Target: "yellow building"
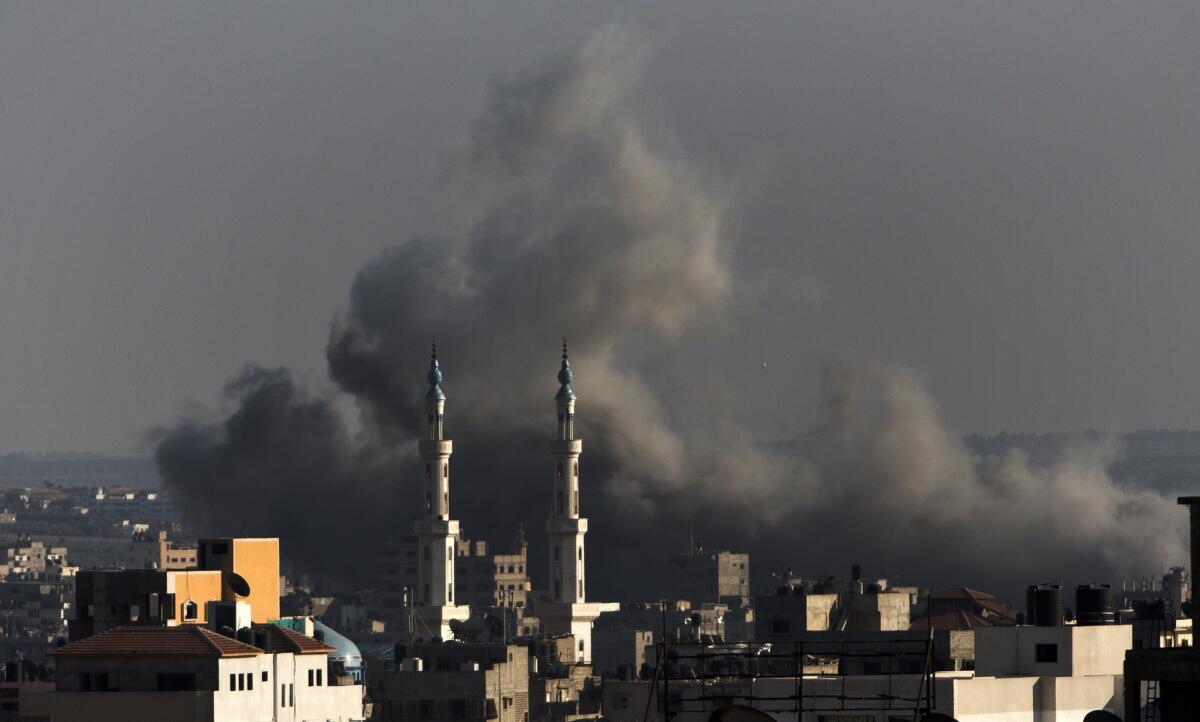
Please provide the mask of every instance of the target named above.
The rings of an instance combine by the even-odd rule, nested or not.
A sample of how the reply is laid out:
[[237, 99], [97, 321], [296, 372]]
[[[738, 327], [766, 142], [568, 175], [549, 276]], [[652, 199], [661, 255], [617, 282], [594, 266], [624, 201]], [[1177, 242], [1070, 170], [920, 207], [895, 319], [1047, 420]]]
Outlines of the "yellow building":
[[[197, 565], [204, 570], [218, 570], [222, 572], [222, 582], [221, 599], [225, 601], [241, 600], [250, 603], [252, 620], [256, 623], [263, 623], [280, 617], [280, 559], [278, 538], [217, 538], [199, 540]], [[232, 580], [230, 573], [238, 574], [249, 585], [250, 595], [239, 596], [231, 585]]]

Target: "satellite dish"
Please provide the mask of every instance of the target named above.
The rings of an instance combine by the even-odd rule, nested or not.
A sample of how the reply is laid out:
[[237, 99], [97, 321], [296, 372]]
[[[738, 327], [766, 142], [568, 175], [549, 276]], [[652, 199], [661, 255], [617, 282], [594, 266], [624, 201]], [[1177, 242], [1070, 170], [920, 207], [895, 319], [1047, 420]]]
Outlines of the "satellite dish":
[[448, 625], [455, 638], [461, 641], [466, 639], [467, 632], [467, 628], [466, 624], [459, 620], [451, 619]]
[[708, 722], [777, 722], [775, 718], [766, 712], [746, 705], [730, 704], [716, 709], [710, 714]]
[[1084, 718], [1083, 722], [1120, 722], [1120, 718], [1115, 714], [1109, 711], [1103, 710], [1096, 710], [1088, 713]]
[[246, 597], [250, 595], [251, 591], [248, 582], [240, 575], [234, 572], [228, 572], [228, 580], [229, 586], [236, 596], [241, 597]]
[[952, 717], [942, 713], [932, 712], [921, 717], [921, 722], [958, 722]]

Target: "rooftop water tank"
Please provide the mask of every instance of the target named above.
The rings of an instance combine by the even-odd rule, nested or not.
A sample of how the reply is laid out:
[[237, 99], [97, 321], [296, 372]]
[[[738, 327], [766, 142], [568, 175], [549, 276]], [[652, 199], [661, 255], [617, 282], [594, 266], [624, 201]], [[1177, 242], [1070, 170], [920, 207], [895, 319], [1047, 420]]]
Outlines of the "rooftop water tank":
[[1116, 616], [1113, 593], [1110, 584], [1082, 584], [1077, 586], [1076, 593], [1076, 606], [1077, 624], [1082, 625], [1116, 624]]
[[1028, 586], [1027, 596], [1026, 623], [1034, 626], [1057, 627], [1064, 625], [1064, 617], [1062, 593], [1062, 588], [1060, 584], [1047, 584]]

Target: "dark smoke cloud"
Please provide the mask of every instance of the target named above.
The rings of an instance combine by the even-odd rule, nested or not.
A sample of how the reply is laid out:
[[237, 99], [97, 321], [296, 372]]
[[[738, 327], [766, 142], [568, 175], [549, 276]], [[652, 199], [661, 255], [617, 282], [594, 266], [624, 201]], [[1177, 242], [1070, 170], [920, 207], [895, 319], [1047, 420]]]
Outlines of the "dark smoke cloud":
[[[1110, 580], [1114, 574], [1182, 560], [1182, 516], [1161, 496], [1118, 486], [1105, 471], [1115, 449], [1080, 444], [1051, 468], [1035, 468], [1019, 453], [976, 459], [942, 423], [935, 403], [911, 374], [868, 363], [841, 360], [824, 371], [824, 421], [800, 443], [767, 446], [751, 435], [752, 419], [693, 412], [726, 391], [688, 383], [687, 361], [671, 355], [684, 333], [721, 335], [732, 312], [746, 313], [730, 273], [729, 189], [689, 164], [668, 136], [649, 133], [628, 99], [649, 53], [620, 29], [598, 31], [576, 52], [495, 81], [468, 151], [455, 167], [472, 220], [462, 236], [412, 239], [362, 269], [352, 287], [349, 310], [334, 321], [326, 350], [331, 379], [358, 404], [362, 427], [352, 439], [327, 399], [305, 396], [283, 370], [247, 369], [226, 390], [235, 412], [223, 422], [188, 422], [163, 432], [157, 453], [164, 477], [201, 528], [283, 536], [285, 554], [312, 571], [367, 580], [374, 540], [408, 531], [417, 496], [415, 454], [429, 341], [436, 336], [446, 376], [448, 430], [457, 443], [452, 463], [452, 510], [468, 534], [504, 546], [522, 522], [538, 555], [550, 481], [546, 441], [553, 431], [558, 337], [570, 335], [583, 442], [584, 511], [592, 520], [591, 587], [596, 596], [619, 599], [662, 593], [662, 557], [685, 547], [691, 519], [702, 537], [751, 550], [760, 581], [769, 568], [791, 565], [804, 572], [835, 571], [855, 560], [904, 574], [914, 581], [1000, 587], [1075, 574]], [[364, 550], [355, 564], [344, 565], [347, 549]]]

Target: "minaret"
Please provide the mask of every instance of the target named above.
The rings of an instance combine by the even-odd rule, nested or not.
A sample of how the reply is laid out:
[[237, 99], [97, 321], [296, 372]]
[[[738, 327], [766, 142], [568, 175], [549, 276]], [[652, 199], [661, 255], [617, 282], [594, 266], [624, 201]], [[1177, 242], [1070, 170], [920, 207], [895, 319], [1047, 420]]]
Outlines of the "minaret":
[[586, 602], [584, 537], [588, 529], [587, 519], [580, 517], [579, 480], [579, 458], [583, 443], [576, 437], [574, 416], [576, 397], [571, 387], [573, 375], [568, 358], [566, 342], [564, 337], [561, 367], [558, 374], [560, 387], [555, 398], [558, 417], [557, 435], [551, 445], [551, 454], [554, 465], [550, 515], [546, 523], [549, 545], [549, 568], [548, 587], [540, 596], [536, 610], [543, 631], [552, 634], [573, 634], [576, 641], [576, 662], [589, 664], [592, 659], [591, 631], [594, 620], [603, 612], [619, 610], [619, 604]]
[[566, 339], [564, 337], [561, 367], [558, 373], [560, 388], [555, 396], [558, 418], [558, 434], [551, 447], [554, 469], [551, 510], [547, 525], [550, 548], [549, 562], [550, 598], [553, 602], [567, 604], [583, 603], [585, 599], [585, 574], [584, 537], [587, 531], [587, 520], [579, 515], [579, 459], [583, 442], [575, 436], [574, 417], [576, 397], [571, 387], [573, 375], [568, 358]]
[[444, 412], [446, 397], [440, 385], [443, 376], [438, 364], [436, 343], [433, 347], [427, 377], [430, 387], [425, 397], [428, 433], [419, 442], [419, 452], [423, 466], [422, 515], [415, 522], [414, 529], [417, 540], [417, 587], [413, 593], [418, 635], [440, 636], [445, 640], [452, 635], [448, 624], [452, 619], [465, 620], [469, 615], [469, 607], [455, 605], [455, 572], [456, 543], [460, 533], [459, 522], [450, 518], [449, 503], [449, 458], [452, 452], [452, 441], [444, 436]]

